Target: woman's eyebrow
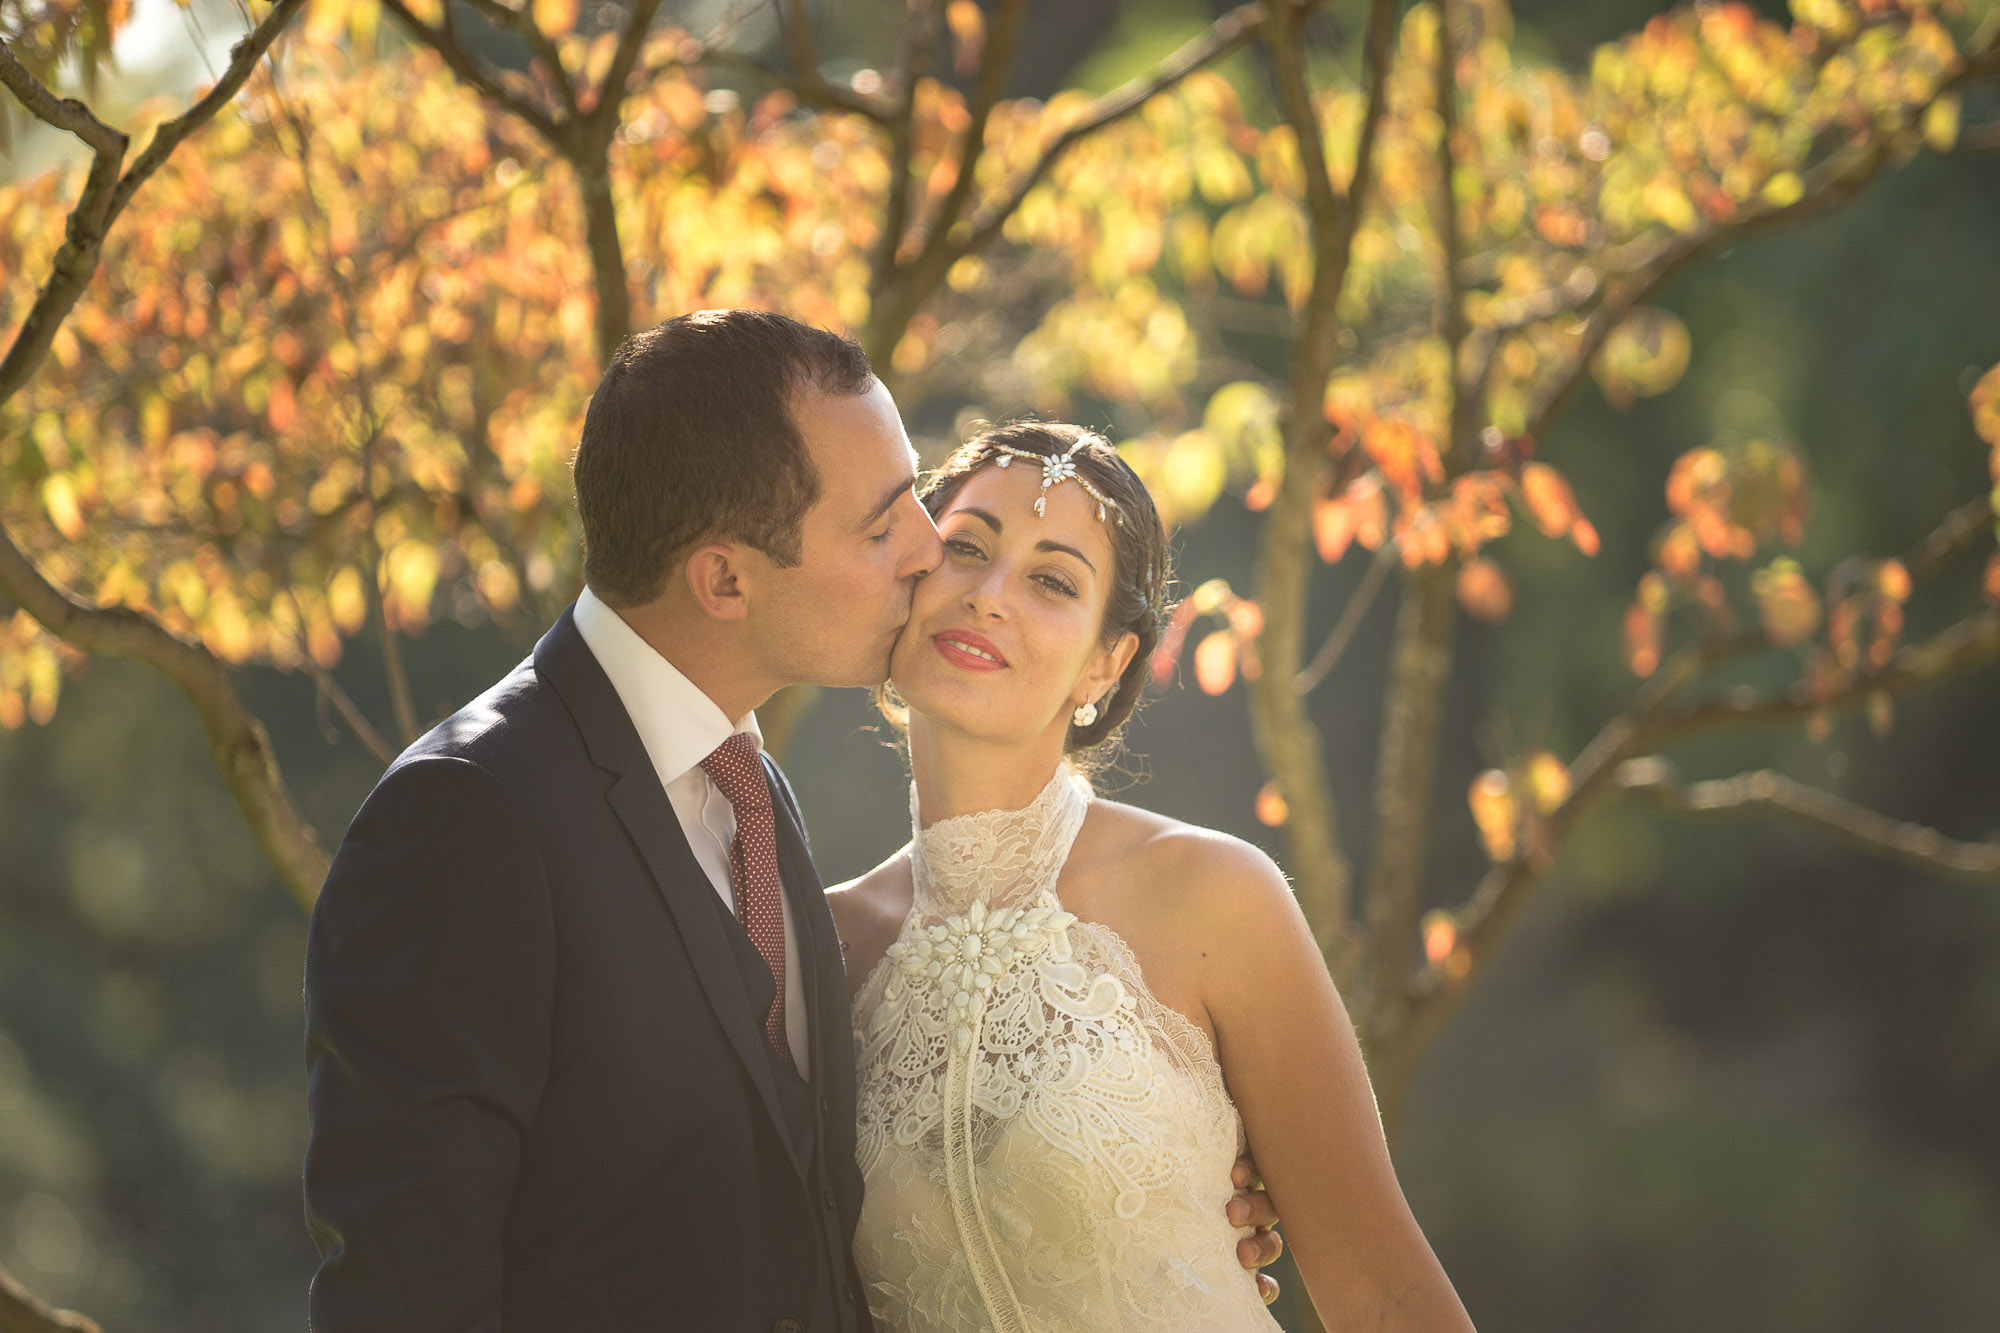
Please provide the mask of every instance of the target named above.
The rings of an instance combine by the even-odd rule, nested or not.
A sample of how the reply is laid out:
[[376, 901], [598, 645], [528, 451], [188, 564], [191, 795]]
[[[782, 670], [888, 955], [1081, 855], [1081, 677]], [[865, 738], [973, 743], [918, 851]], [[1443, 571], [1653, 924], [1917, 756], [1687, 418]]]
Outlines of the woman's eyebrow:
[[[1044, 538], [1035, 545], [1038, 551], [1058, 552], [1070, 555], [1082, 562], [1093, 574], [1097, 572], [1094, 563], [1082, 552], [1073, 546]], [[998, 516], [989, 511], [975, 506], [967, 505], [956, 508], [951, 512], [966, 514], [985, 522], [997, 535], [1004, 527]]]

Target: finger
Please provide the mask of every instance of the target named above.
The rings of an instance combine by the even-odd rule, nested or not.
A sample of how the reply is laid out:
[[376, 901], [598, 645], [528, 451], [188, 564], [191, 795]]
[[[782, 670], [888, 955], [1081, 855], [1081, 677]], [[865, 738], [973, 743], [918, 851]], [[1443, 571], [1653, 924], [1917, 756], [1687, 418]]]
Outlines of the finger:
[[1248, 1155], [1237, 1159], [1232, 1169], [1231, 1176], [1232, 1183], [1239, 1189], [1246, 1189], [1255, 1184], [1257, 1179], [1254, 1161]]
[[1276, 1225], [1279, 1219], [1273, 1202], [1267, 1191], [1251, 1190], [1234, 1196], [1227, 1207], [1227, 1214], [1233, 1225], [1248, 1225], [1267, 1228]]
[[1236, 1247], [1240, 1265], [1247, 1269], [1260, 1269], [1274, 1263], [1283, 1252], [1282, 1240], [1278, 1233], [1271, 1231], [1258, 1231], [1247, 1237], [1241, 1238]]
[[1276, 1300], [1280, 1290], [1279, 1285], [1275, 1279], [1266, 1274], [1259, 1272], [1256, 1277], [1258, 1292], [1264, 1303], [1268, 1306]]
[[1283, 1253], [1284, 1245], [1282, 1235], [1275, 1231], [1260, 1231], [1251, 1238], [1259, 1245], [1260, 1260], [1258, 1267], [1265, 1267], [1276, 1262]]

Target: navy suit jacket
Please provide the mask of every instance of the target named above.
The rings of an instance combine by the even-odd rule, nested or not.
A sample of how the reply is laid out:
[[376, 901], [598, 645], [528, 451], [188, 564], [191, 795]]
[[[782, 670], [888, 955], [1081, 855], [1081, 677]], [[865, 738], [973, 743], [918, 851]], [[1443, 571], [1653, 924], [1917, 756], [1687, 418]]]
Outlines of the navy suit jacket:
[[781, 866], [808, 978], [816, 1143], [790, 1135], [739, 948], [623, 705], [566, 610], [526, 662], [404, 752], [365, 801], [340, 847], [311, 921], [305, 974], [310, 1135], [304, 1177], [308, 1221], [322, 1258], [309, 1301], [313, 1329], [533, 1333], [586, 1330], [867, 1330], [869, 1321], [848, 1254], [862, 1196], [854, 1155], [854, 1062], [840, 949], [789, 786], [769, 758]]

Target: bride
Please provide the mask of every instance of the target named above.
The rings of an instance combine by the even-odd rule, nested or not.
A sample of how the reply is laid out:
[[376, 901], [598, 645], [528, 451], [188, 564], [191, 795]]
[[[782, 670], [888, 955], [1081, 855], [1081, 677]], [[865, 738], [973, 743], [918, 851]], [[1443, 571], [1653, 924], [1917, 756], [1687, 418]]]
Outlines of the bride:
[[867, 1188], [853, 1255], [884, 1333], [1277, 1329], [1233, 1251], [1230, 1167], [1246, 1144], [1259, 1165], [1314, 1303], [1331, 1329], [1467, 1330], [1472, 1326], [1399, 1191], [1352, 1026], [1283, 877], [1263, 853], [1236, 838], [1093, 797], [1080, 762], [1117, 733], [1142, 690], [1167, 588], [1167, 540], [1150, 496], [1105, 440], [1076, 426], [1023, 423], [992, 429], [961, 447], [926, 484], [925, 497], [946, 546], [942, 565], [922, 582], [891, 665], [894, 690], [907, 707], [914, 840], [881, 866], [831, 894], [853, 981], [859, 1086], [858, 1153]]

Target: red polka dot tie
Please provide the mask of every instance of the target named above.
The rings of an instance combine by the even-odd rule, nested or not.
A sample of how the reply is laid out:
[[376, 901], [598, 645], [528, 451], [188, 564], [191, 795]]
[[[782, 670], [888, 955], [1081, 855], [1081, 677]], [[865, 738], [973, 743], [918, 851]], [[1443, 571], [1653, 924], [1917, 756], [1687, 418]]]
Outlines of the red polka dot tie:
[[700, 763], [733, 807], [737, 832], [731, 848], [731, 882], [740, 921], [773, 975], [777, 989], [764, 1025], [768, 1041], [787, 1064], [795, 1064], [786, 1033], [785, 1004], [786, 987], [785, 944], [780, 879], [776, 856], [774, 814], [756, 739], [748, 732], [736, 732]]

